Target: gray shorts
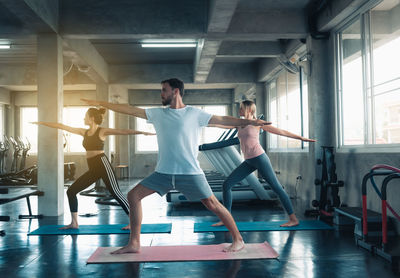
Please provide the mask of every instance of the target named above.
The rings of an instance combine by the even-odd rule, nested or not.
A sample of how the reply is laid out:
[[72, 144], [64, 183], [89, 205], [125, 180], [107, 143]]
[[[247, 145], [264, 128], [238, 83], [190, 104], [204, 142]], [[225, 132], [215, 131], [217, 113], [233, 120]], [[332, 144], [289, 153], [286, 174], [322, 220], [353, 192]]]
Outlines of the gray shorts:
[[180, 175], [164, 174], [155, 172], [144, 179], [139, 183], [147, 188], [151, 189], [155, 191], [161, 196], [165, 195], [165, 194], [174, 189], [182, 193], [188, 200], [193, 201], [197, 201], [202, 199], [209, 198], [213, 194], [211, 189], [206, 179], [204, 174], [194, 175]]

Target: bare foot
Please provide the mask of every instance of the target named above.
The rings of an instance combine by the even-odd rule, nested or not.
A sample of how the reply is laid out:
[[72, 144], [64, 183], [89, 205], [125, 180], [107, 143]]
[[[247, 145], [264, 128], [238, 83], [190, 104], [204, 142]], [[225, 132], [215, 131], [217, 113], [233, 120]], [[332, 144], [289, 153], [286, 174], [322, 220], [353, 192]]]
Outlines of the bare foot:
[[112, 254], [116, 254], [133, 253], [139, 253], [140, 251], [140, 244], [135, 244], [127, 243], [129, 244], [125, 246], [110, 253]]
[[222, 221], [218, 222], [214, 224], [210, 225], [214, 227], [220, 226], [223, 226], [224, 225]]
[[225, 252], [237, 252], [241, 250], [245, 247], [244, 241], [242, 240], [238, 241], [236, 241], [234, 242], [223, 250]]
[[74, 224], [72, 223], [68, 225], [63, 227], [59, 228], [60, 230], [73, 229], [78, 229], [79, 227], [79, 225], [78, 224]]
[[279, 226], [282, 227], [293, 227], [299, 225], [299, 224], [298, 220], [289, 220], [288, 222], [281, 225]]
[[125, 226], [121, 229], [124, 230], [130, 230], [130, 225], [129, 224]]

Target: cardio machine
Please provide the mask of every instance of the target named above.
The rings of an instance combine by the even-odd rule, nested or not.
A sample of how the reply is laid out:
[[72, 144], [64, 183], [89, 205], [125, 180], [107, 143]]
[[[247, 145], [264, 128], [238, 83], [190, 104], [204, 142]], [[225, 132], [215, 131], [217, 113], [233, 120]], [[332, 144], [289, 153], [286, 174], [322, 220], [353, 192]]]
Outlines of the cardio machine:
[[[200, 155], [204, 155], [214, 168], [214, 171], [205, 171], [206, 178], [213, 192], [218, 199], [222, 201], [222, 185], [227, 176], [243, 162], [243, 160], [236, 146], [240, 144], [239, 140], [237, 137], [237, 129], [231, 129], [223, 132], [216, 142], [199, 145]], [[267, 183], [261, 182], [253, 172], [232, 188], [232, 196], [234, 200], [276, 200], [277, 196], [271, 189]], [[172, 189], [167, 195], [167, 201], [172, 203], [179, 202], [188, 202], [184, 195], [178, 191]]]

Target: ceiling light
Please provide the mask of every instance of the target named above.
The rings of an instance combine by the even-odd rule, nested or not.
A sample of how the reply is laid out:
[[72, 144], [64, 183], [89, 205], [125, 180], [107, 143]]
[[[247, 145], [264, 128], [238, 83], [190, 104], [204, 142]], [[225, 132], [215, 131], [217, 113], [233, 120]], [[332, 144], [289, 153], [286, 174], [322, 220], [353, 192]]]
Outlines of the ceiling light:
[[196, 43], [197, 41], [193, 39], [143, 39], [145, 40], [141, 40], [141, 43], [175, 43]]
[[0, 49], [10, 49], [10, 45], [8, 44], [0, 44]]
[[176, 47], [174, 48], [186, 47], [190, 47], [192, 48], [197, 46], [196, 43], [142, 43], [141, 45], [142, 47], [155, 48], [155, 47], [160, 48], [167, 48], [167, 47], [171, 48]]

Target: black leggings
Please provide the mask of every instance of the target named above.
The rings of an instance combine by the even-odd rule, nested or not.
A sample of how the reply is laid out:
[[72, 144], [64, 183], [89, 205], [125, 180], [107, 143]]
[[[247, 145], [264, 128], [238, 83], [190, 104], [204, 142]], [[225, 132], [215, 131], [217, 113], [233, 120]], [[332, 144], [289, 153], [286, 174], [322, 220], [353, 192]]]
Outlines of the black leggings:
[[71, 185], [67, 191], [70, 209], [71, 212], [77, 212], [78, 208], [77, 194], [81, 191], [85, 189], [95, 182], [101, 178], [104, 182], [108, 190], [112, 195], [118, 202], [122, 207], [127, 214], [129, 214], [129, 205], [127, 199], [121, 191], [118, 185], [115, 174], [105, 154], [100, 154], [93, 157], [87, 159], [89, 170], [82, 175]]

